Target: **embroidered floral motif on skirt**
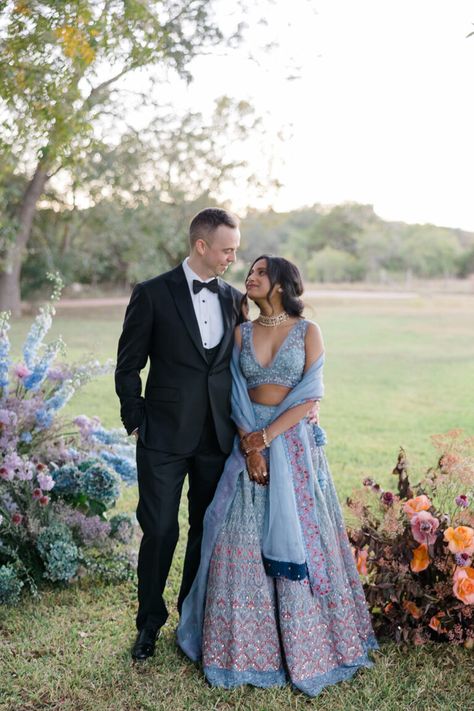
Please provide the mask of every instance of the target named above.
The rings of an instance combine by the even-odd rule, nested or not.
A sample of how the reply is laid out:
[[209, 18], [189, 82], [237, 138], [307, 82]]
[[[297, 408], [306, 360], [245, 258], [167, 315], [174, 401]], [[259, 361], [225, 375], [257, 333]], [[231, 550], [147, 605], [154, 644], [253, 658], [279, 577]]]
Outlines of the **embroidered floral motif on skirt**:
[[[311, 589], [309, 580], [274, 579], [266, 575], [261, 554], [261, 545], [267, 488], [251, 483], [246, 472], [240, 474], [232, 504], [223, 527], [218, 536], [209, 568], [202, 642], [202, 659], [205, 674], [211, 684], [228, 688], [248, 683], [261, 687], [281, 685], [289, 681], [302, 691], [312, 696], [318, 694], [325, 686], [350, 677], [362, 666], [372, 666], [366, 651], [378, 647], [373, 634], [362, 587], [347, 537], [341, 512], [324, 453], [320, 447], [312, 447], [311, 454], [315, 470], [314, 497], [307, 498], [303, 461], [300, 468], [301, 502], [306, 506], [316, 506], [318, 533], [322, 555], [327, 562], [327, 570], [330, 586], [325, 595]], [[293, 446], [294, 457], [299, 455], [290, 433], [289, 447]]]

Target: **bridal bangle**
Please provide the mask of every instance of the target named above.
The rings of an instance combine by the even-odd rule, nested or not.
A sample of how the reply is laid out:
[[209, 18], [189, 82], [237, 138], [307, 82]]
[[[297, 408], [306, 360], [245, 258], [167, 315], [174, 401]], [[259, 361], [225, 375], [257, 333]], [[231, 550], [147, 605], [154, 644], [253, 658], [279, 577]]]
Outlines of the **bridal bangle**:
[[270, 443], [268, 440], [267, 432], [266, 431], [264, 427], [261, 432], [263, 441], [266, 448], [269, 448], [270, 444]]

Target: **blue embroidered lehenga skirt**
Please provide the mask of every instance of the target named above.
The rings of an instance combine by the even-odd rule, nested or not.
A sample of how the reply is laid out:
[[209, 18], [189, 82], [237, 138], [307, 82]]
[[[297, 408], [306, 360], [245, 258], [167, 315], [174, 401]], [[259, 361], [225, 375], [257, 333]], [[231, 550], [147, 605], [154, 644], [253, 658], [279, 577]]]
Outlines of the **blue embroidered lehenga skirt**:
[[[245, 684], [261, 687], [280, 686], [289, 681], [298, 689], [313, 697], [326, 686], [350, 677], [361, 667], [372, 666], [367, 650], [377, 648], [362, 588], [323, 448], [315, 445], [311, 453], [318, 474], [314, 492], [321, 538], [325, 551], [332, 588], [327, 595], [312, 594], [308, 579], [298, 580], [267, 576], [262, 560], [261, 545], [268, 488], [250, 481], [245, 471], [239, 474], [233, 499], [215, 543], [209, 563], [202, 634], [202, 660], [205, 676], [212, 685], [229, 688]], [[258, 429], [271, 422], [275, 407], [254, 405]], [[298, 449], [296, 431], [294, 427], [285, 434], [286, 446]], [[298, 505], [306, 505], [303, 498]]]

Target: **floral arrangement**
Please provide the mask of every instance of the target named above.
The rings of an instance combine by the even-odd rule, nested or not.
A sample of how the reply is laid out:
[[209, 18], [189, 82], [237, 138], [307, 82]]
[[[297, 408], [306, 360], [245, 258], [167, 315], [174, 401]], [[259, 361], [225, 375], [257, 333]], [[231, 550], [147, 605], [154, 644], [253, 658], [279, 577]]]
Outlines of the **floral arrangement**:
[[110, 371], [111, 363], [102, 365], [95, 361], [71, 366], [64, 364], [55, 365], [56, 358], [63, 348], [61, 338], [45, 346], [44, 339], [51, 326], [62, 285], [58, 276], [52, 276], [54, 287], [50, 303], [41, 308], [23, 344], [23, 362], [13, 364], [10, 359], [9, 314], [0, 313], [0, 604], [17, 603], [25, 584], [35, 595], [41, 582], [68, 583], [90, 573], [108, 580], [122, 579], [130, 576], [135, 566], [134, 555], [129, 548], [135, 529], [133, 521], [125, 514], [109, 515], [120, 494], [120, 480], [130, 483], [136, 479], [133, 449], [122, 432], [105, 430], [97, 418], [77, 417], [72, 424], [60, 419], [60, 411], [78, 388], [95, 377]]
[[397, 493], [385, 491], [370, 478], [364, 479], [364, 487], [347, 500], [349, 536], [354, 547], [358, 570], [362, 577], [376, 632], [403, 641], [421, 644], [430, 641], [447, 641], [474, 649], [474, 438], [463, 438], [461, 430], [454, 430], [444, 435], [435, 436], [432, 441], [440, 454], [436, 464], [415, 487], [410, 484], [406, 454], [401, 449], [393, 474], [397, 476]]

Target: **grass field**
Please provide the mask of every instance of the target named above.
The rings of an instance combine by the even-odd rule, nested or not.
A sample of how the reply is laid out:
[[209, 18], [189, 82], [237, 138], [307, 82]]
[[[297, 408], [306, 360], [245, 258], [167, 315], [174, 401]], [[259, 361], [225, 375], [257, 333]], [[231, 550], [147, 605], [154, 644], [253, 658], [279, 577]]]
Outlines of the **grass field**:
[[[472, 680], [474, 672], [473, 653], [462, 649], [433, 646], [406, 650], [390, 643], [383, 644], [374, 668], [360, 673], [353, 681], [330, 688], [313, 701], [289, 689], [263, 691], [247, 687], [230, 692], [209, 688], [200, 671], [177, 652], [173, 636], [177, 618], [173, 605], [177, 595], [184, 542], [180, 540], [167, 592], [172, 612], [154, 658], [141, 667], [132, 667], [128, 650], [134, 634], [135, 591], [132, 583], [111, 587], [85, 584], [62, 591], [46, 592], [39, 601], [25, 599], [20, 608], [0, 610], [2, 645], [0, 653], [0, 709], [19, 710], [60, 709], [66, 711], [213, 710], [272, 711], [309, 708], [337, 711], [473, 710]], [[329, 436], [328, 454], [340, 497], [345, 497], [364, 476], [371, 475], [387, 488], [394, 485], [391, 473], [400, 444], [407, 449], [415, 481], [436, 459], [429, 435], [460, 427], [474, 435], [474, 297], [425, 295], [408, 301], [329, 299], [311, 305], [307, 315], [320, 323], [326, 340], [326, 396], [322, 408], [322, 423]], [[121, 309], [68, 312], [60, 309], [53, 330], [63, 335], [72, 361], [88, 354], [103, 359], [114, 357], [123, 314]], [[106, 426], [119, 426], [118, 411], [111, 375], [87, 386], [70, 404], [67, 414], [98, 414]], [[27, 318], [12, 327], [12, 340], [17, 350], [29, 325]], [[133, 510], [137, 493], [133, 488], [125, 491], [119, 506]]]

